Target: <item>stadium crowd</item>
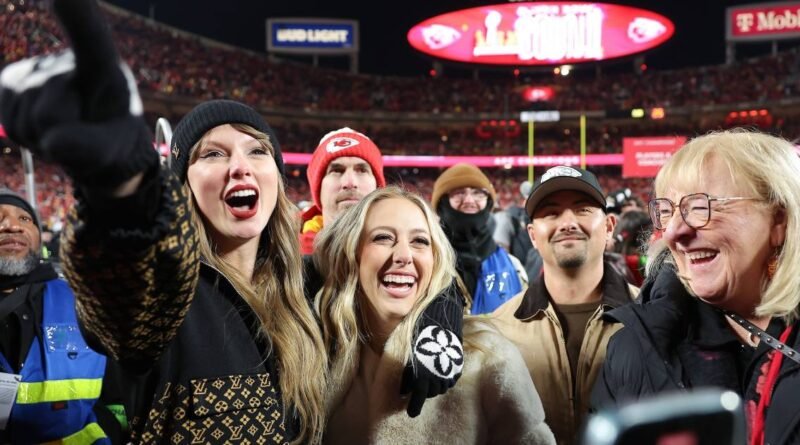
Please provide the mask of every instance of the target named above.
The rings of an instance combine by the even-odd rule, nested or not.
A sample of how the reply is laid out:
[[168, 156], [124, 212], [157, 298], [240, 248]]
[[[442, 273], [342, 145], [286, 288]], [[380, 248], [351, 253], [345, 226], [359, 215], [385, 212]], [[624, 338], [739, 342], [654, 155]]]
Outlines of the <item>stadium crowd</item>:
[[[105, 11], [121, 53], [131, 66], [143, 92], [202, 100], [217, 98], [230, 98], [253, 104], [258, 108], [280, 108], [336, 111], [406, 111], [468, 113], [523, 109], [529, 105], [519, 93], [528, 83], [553, 86], [556, 96], [548, 106], [561, 110], [629, 109], [633, 107], [678, 107], [749, 102], [764, 103], [796, 94], [800, 89], [800, 57], [795, 49], [782, 52], [777, 57], [767, 56], [741, 61], [731, 65], [709, 66], [668, 71], [649, 70], [640, 75], [610, 73], [598, 79], [567, 76], [540, 75], [536, 77], [497, 79], [400, 78], [357, 75], [326, 69], [309, 70], [306, 65], [271, 61], [264, 55], [225, 46], [163, 26], [139, 16], [107, 6]], [[4, 31], [0, 41], [3, 65], [28, 56], [50, 52], [62, 46], [64, 39], [53, 19], [44, 13], [42, 0], [1, 0], [0, 5], [0, 25]]]

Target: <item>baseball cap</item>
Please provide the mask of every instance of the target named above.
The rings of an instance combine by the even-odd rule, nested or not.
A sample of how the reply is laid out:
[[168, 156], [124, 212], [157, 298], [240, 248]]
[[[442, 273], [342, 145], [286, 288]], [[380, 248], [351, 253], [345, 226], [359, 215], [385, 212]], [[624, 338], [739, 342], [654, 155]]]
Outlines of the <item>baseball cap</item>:
[[528, 215], [533, 219], [533, 213], [540, 202], [549, 195], [555, 192], [569, 190], [581, 192], [586, 194], [596, 202], [599, 207], [605, 211], [606, 207], [606, 196], [602, 189], [596, 176], [592, 173], [586, 170], [565, 166], [557, 166], [549, 169], [535, 181], [532, 191], [526, 202], [525, 208]]

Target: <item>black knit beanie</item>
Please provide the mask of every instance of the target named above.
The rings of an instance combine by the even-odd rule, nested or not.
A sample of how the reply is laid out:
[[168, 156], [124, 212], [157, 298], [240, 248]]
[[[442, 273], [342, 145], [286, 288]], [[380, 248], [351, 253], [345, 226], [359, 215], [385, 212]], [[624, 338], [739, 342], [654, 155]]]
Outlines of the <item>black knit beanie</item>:
[[0, 188], [0, 205], [11, 205], [22, 209], [29, 213], [33, 219], [36, 226], [40, 228], [38, 216], [31, 205], [23, 198], [9, 189], [5, 188]]
[[279, 143], [273, 131], [260, 114], [250, 107], [242, 103], [229, 100], [211, 100], [198, 105], [187, 114], [183, 118], [174, 129], [172, 140], [172, 170], [179, 178], [181, 182], [185, 182], [188, 169], [188, 163], [191, 148], [210, 130], [218, 126], [226, 124], [246, 124], [267, 135], [274, 150], [274, 158], [279, 172], [284, 176], [284, 166]]

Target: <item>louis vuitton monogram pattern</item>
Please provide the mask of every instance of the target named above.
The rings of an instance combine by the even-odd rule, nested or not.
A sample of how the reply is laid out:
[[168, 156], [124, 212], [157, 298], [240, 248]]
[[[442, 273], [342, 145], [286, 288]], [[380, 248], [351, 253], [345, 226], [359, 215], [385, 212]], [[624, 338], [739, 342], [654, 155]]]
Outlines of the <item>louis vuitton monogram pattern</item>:
[[163, 166], [159, 173], [163, 186], [156, 221], [151, 227], [134, 230], [109, 230], [87, 220], [88, 210], [80, 204], [70, 212], [62, 240], [64, 272], [75, 293], [77, 312], [85, 328], [94, 334], [113, 358], [147, 362], [155, 360], [174, 336], [190, 305], [198, 278], [199, 260], [197, 234], [191, 222], [186, 197], [177, 179]]
[[[268, 373], [258, 374], [225, 376], [220, 378], [191, 380], [191, 388], [178, 384], [167, 384], [162, 395], [156, 399], [143, 426], [141, 434], [133, 437], [133, 443], [150, 444], [158, 443], [181, 444], [235, 443], [246, 444], [288, 444], [290, 440], [286, 432], [281, 402]], [[143, 419], [134, 419], [134, 430], [141, 423]]]

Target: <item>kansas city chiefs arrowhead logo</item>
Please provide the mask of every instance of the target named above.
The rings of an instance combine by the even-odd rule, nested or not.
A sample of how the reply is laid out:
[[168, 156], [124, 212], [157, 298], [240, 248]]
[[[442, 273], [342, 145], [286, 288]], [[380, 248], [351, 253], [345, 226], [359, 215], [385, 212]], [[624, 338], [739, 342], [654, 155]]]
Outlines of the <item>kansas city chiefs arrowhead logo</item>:
[[326, 148], [327, 152], [332, 153], [358, 145], [359, 141], [355, 139], [348, 137], [338, 137], [331, 140], [327, 143]]

